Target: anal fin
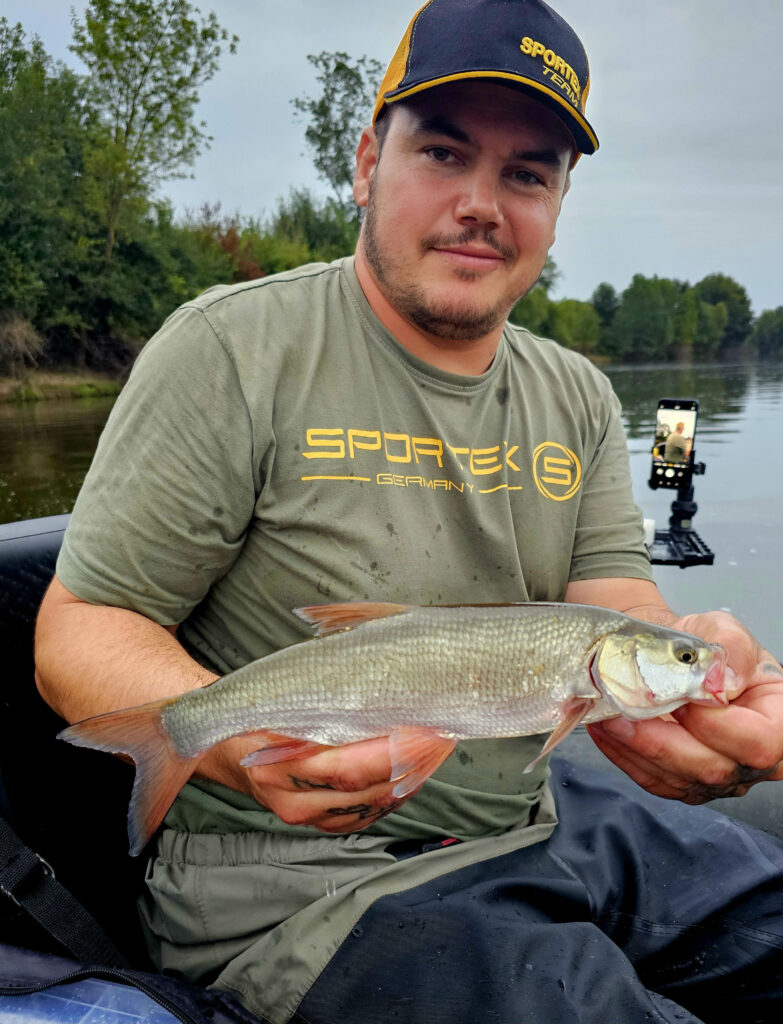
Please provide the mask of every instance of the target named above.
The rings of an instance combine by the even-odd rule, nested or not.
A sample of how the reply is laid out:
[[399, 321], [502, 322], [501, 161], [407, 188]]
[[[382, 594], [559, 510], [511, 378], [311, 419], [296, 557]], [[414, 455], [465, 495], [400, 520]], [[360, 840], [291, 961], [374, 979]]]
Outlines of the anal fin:
[[240, 763], [243, 767], [253, 767], [269, 765], [301, 758], [324, 748], [322, 744], [280, 734], [259, 730], [251, 735], [262, 745], [258, 749], [247, 754], [241, 758]]

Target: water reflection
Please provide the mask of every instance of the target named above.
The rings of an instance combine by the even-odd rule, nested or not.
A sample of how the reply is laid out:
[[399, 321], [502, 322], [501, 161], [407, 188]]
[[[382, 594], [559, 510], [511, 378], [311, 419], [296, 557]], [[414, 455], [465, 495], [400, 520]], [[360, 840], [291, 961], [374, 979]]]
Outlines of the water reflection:
[[651, 365], [609, 367], [605, 369], [622, 404], [629, 439], [643, 438], [647, 441], [652, 439], [654, 418], [658, 400], [663, 397], [696, 397], [699, 402], [699, 432], [711, 428], [722, 419], [732, 419], [743, 411], [749, 390], [757, 376], [764, 380], [766, 394], [774, 396], [776, 386], [779, 400], [783, 371], [777, 364], [758, 367], [753, 364], [724, 365], [704, 364], [685, 367], [676, 365], [659, 366]]
[[21, 403], [0, 403], [0, 523], [70, 512], [93, 455], [101, 431], [115, 399], [102, 397]]

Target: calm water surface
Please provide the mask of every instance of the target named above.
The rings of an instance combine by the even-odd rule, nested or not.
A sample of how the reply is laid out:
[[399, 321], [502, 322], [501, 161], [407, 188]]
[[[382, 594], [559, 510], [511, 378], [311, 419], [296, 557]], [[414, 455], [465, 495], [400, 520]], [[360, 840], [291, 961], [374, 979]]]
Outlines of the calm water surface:
[[[660, 397], [697, 397], [701, 406], [696, 438], [696, 460], [706, 463], [706, 475], [694, 478], [698, 510], [694, 525], [715, 553], [715, 565], [686, 569], [656, 567], [656, 579], [666, 599], [681, 612], [723, 606], [741, 618], [779, 657], [783, 654], [783, 454], [783, 362], [768, 364], [610, 367], [606, 371], [623, 403], [635, 496], [645, 515], [665, 527], [674, 492], [650, 491], [647, 485], [656, 406]], [[71, 509], [114, 399], [83, 399], [22, 404], [0, 403], [0, 522], [58, 514]]]

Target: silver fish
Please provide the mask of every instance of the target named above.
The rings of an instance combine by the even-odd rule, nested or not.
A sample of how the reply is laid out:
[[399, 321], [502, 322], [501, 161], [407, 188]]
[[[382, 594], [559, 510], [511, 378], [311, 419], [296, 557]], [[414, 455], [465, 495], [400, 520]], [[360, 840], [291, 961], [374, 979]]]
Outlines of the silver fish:
[[175, 697], [91, 718], [62, 730], [60, 737], [76, 745], [131, 755], [137, 767], [129, 815], [131, 854], [141, 851], [205, 752], [230, 737], [253, 733], [262, 748], [242, 760], [243, 765], [264, 765], [305, 756], [322, 745], [337, 746], [388, 735], [395, 795], [403, 798], [418, 789], [463, 739], [518, 736], [554, 731], [529, 769], [580, 722], [594, 722], [621, 714], [634, 719], [657, 717], [690, 701], [710, 705], [727, 704], [723, 689], [724, 651], [702, 639], [595, 606], [549, 603], [504, 605], [423, 607], [373, 603], [348, 603], [296, 609], [302, 619], [318, 628], [318, 638], [293, 645], [250, 663], [207, 686]]

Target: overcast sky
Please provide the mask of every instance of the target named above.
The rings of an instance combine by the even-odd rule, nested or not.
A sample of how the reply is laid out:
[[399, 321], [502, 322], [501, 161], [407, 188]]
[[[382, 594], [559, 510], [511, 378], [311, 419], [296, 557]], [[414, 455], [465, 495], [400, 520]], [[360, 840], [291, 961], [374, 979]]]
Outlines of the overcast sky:
[[[783, 130], [781, 60], [783, 45], [783, 0], [655, 0], [560, 0], [552, 4], [579, 32], [591, 61], [592, 83], [587, 112], [602, 144], [598, 154], [581, 159], [562, 215], [553, 255], [563, 275], [556, 295], [587, 299], [601, 280], [625, 289], [634, 273], [674, 277], [694, 283], [711, 272], [727, 273], [746, 286], [756, 313], [783, 305]], [[224, 211], [263, 217], [292, 186], [306, 186], [325, 196], [305, 150], [302, 124], [294, 120], [290, 99], [317, 91], [306, 54], [341, 49], [356, 57], [366, 54], [387, 63], [420, 0], [195, 0], [202, 11], [215, 10], [223, 26], [240, 37], [237, 55], [223, 57], [221, 70], [202, 90], [199, 112], [215, 142], [198, 160], [193, 179], [166, 183], [161, 190], [180, 211], [220, 200]], [[67, 48], [71, 36], [69, 3], [58, 0], [0, 0], [0, 14], [39, 35], [49, 53], [82, 70]]]

